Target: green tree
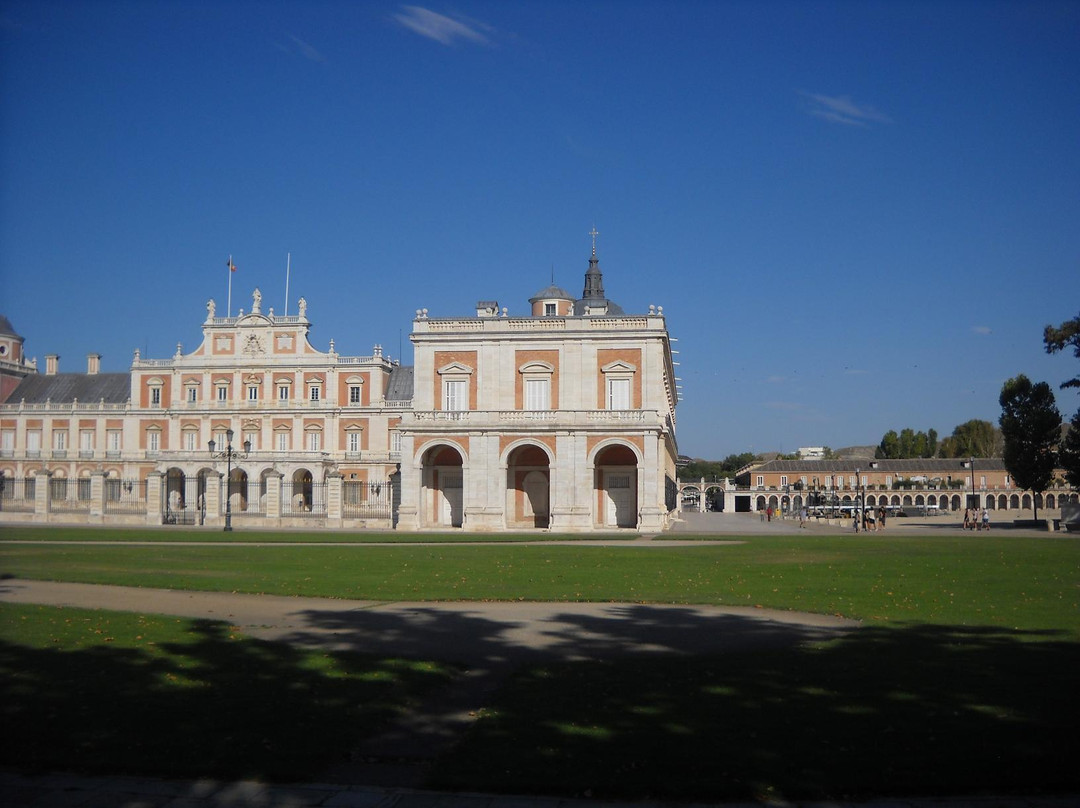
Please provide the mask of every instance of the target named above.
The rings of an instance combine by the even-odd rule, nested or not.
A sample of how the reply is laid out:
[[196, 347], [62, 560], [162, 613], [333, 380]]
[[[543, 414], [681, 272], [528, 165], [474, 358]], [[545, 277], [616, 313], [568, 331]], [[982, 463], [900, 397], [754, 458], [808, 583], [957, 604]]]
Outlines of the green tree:
[[938, 451], [938, 456], [946, 458], [975, 457], [983, 458], [1000, 456], [1002, 447], [1001, 435], [998, 429], [991, 422], [977, 419], [973, 419], [954, 428], [952, 435], [942, 441]]
[[[1044, 343], [1046, 352], [1052, 354], [1071, 346], [1074, 350], [1074, 355], [1080, 360], [1080, 315], [1074, 319], [1067, 321], [1056, 327], [1048, 325], [1044, 330]], [[1062, 389], [1074, 387], [1080, 387], [1080, 375], [1067, 381], [1061, 385]]]
[[1071, 419], [1068, 430], [1061, 440], [1059, 451], [1059, 464], [1065, 471], [1067, 482], [1074, 488], [1080, 488], [1080, 409]]
[[928, 433], [921, 431], [917, 432], [909, 428], [905, 428], [898, 435], [895, 430], [887, 431], [875, 451], [875, 458], [886, 459], [924, 458], [933, 457], [937, 450], [937, 432], [931, 428]]
[[[1080, 488], [1080, 408], [1070, 422], [1069, 428], [1061, 441], [1059, 453], [1059, 461], [1066, 474], [1069, 484], [1075, 488]], [[1056, 326], [1047, 326], [1044, 330], [1044, 343], [1047, 353], [1055, 353], [1069, 346], [1073, 347], [1075, 356], [1080, 360], [1080, 316]], [[1080, 375], [1063, 383], [1060, 388], [1080, 387]]]
[[889, 430], [883, 437], [875, 452], [875, 457], [879, 459], [896, 459], [900, 457], [899, 437], [895, 430]]
[[1050, 486], [1057, 459], [1057, 446], [1060, 439], [1061, 416], [1056, 406], [1053, 393], [1048, 384], [1044, 382], [1033, 384], [1025, 375], [1021, 374], [1005, 382], [999, 398], [1002, 414], [999, 421], [1004, 441], [1003, 459], [1006, 468], [1021, 488], [1032, 491], [1034, 516], [1037, 520], [1037, 498]]

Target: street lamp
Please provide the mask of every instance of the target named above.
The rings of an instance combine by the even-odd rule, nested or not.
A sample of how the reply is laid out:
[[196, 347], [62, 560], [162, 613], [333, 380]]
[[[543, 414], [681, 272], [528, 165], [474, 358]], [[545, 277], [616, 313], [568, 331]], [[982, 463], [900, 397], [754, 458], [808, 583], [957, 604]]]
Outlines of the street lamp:
[[974, 457], [971, 457], [969, 461], [971, 476], [971, 494], [969, 498], [969, 507], [978, 508], [976, 497], [975, 476]]
[[245, 440], [243, 447], [243, 454], [234, 451], [232, 444], [234, 433], [233, 429], [228, 429], [225, 434], [227, 446], [221, 451], [216, 453], [216, 443], [212, 438], [208, 443], [209, 452], [212, 458], [222, 458], [227, 460], [226, 487], [226, 506], [224, 532], [232, 532], [231, 515], [231, 465], [234, 457], [246, 458], [250, 452], [251, 446], [250, 440]]

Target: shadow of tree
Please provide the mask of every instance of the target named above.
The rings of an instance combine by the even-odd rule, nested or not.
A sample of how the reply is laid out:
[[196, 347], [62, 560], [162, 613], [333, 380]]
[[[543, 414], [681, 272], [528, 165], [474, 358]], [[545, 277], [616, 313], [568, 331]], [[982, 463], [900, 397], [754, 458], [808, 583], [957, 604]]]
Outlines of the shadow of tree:
[[507, 793], [585, 793], [602, 797], [690, 799], [829, 798], [924, 794], [1075, 791], [1080, 785], [1075, 763], [1075, 729], [1080, 712], [1075, 694], [1080, 644], [1054, 639], [1054, 635], [913, 624], [903, 628], [867, 628], [828, 643], [744, 653], [539, 665], [517, 675], [458, 747], [440, 761], [430, 781], [434, 787], [479, 789]]
[[238, 638], [226, 623], [190, 620], [185, 641], [155, 644], [150, 628], [145, 647], [119, 647], [103, 644], [68, 650], [31, 647], [6, 641], [0, 642], [0, 713], [4, 720], [2, 764], [26, 772], [55, 770], [176, 777], [256, 778], [275, 781], [301, 780], [315, 776], [331, 761], [344, 756], [364, 736], [378, 730], [427, 689], [449, 677], [449, 671], [433, 666], [340, 653], [320, 654], [275, 643]]

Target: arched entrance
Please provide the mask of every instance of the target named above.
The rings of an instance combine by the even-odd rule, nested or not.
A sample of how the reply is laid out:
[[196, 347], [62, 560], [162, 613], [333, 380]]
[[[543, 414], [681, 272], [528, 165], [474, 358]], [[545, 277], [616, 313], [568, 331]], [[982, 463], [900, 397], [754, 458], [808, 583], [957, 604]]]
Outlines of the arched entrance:
[[453, 446], [442, 444], [430, 448], [424, 453], [422, 461], [422, 478], [424, 513], [421, 518], [422, 525], [460, 528], [464, 523], [464, 488], [463, 459], [461, 453]]
[[520, 446], [511, 451], [507, 460], [507, 504], [508, 526], [547, 528], [550, 523], [550, 477], [549, 458], [547, 452], [539, 446], [529, 444]]
[[596, 522], [601, 526], [608, 527], [633, 528], [638, 524], [637, 481], [637, 456], [630, 447], [623, 445], [612, 445], [600, 450], [595, 459], [595, 482], [597, 518]]
[[243, 512], [247, 510], [248, 498], [248, 476], [246, 472], [239, 468], [233, 468], [228, 483], [228, 495], [232, 513]]
[[165, 481], [165, 492], [167, 513], [174, 513], [185, 509], [185, 488], [186, 476], [181, 469], [174, 467], [167, 470]]
[[291, 511], [295, 513], [310, 512], [312, 508], [314, 488], [312, 473], [306, 469], [299, 469], [292, 474], [290, 500]]

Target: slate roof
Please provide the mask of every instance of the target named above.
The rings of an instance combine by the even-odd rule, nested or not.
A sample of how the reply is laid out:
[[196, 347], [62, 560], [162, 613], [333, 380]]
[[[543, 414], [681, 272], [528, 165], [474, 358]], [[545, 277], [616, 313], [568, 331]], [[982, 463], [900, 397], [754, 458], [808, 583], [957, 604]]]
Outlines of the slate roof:
[[7, 317], [3, 315], [0, 315], [0, 335], [17, 337], [21, 339], [21, 335], [16, 332]]
[[391, 371], [385, 396], [386, 401], [409, 401], [413, 398], [414, 384], [414, 366], [398, 366]]
[[26, 376], [7, 398], [6, 404], [31, 403], [70, 403], [76, 400], [86, 402], [101, 402], [119, 404], [127, 402], [130, 397], [130, 377], [128, 373], [103, 373], [92, 375], [72, 373], [61, 373], [49, 376], [37, 374]]
[[558, 299], [571, 301], [575, 300], [574, 296], [564, 289], [555, 285], [551, 285], [539, 291], [528, 300], [531, 303], [544, 299]]

